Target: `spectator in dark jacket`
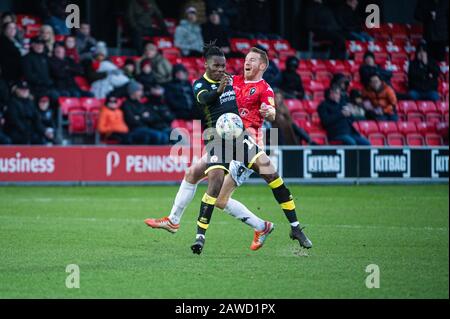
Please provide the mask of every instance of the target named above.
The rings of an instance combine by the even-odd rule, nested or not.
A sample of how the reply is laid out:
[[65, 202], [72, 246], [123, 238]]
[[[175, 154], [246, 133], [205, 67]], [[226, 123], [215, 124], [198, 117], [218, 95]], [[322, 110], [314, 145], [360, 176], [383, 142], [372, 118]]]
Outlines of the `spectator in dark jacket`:
[[445, 51], [449, 40], [448, 36], [449, 14], [449, 0], [419, 0], [416, 8], [415, 15], [416, 19], [423, 23], [424, 29], [424, 37], [429, 45], [430, 53], [431, 57], [437, 61], [445, 61]]
[[51, 75], [54, 80], [55, 86], [61, 96], [78, 97], [83, 96], [87, 96], [92, 97], [93, 95], [91, 92], [83, 91], [79, 88], [74, 79], [75, 76], [82, 74], [82, 67], [74, 62], [72, 59], [65, 56], [65, 47], [62, 45], [56, 45], [52, 56], [49, 60], [49, 66]]
[[343, 3], [337, 8], [336, 17], [337, 21], [341, 27], [345, 35], [348, 40], [365, 41], [371, 41], [374, 39], [362, 30], [363, 23], [364, 23], [361, 15], [359, 11], [358, 0], [345, 0], [345, 3]]
[[43, 96], [45, 95], [50, 97], [52, 101], [56, 101], [59, 96], [58, 91], [54, 87], [54, 83], [51, 78], [50, 74], [48, 57], [44, 52], [44, 42], [36, 36], [31, 42], [31, 52], [24, 57], [23, 62], [23, 68], [27, 82], [28, 82], [34, 96]]
[[286, 61], [286, 69], [282, 73], [282, 77], [281, 88], [284, 92], [285, 98], [303, 99], [305, 94], [303, 86], [301, 76], [297, 73], [297, 69], [299, 64], [299, 60], [294, 56], [290, 56]]
[[213, 9], [209, 14], [208, 19], [210, 20], [206, 23], [201, 26], [202, 34], [204, 43], [210, 43], [215, 41], [215, 45], [221, 48], [225, 55], [226, 54], [230, 53], [230, 44], [228, 38], [228, 34], [225, 27], [221, 23], [220, 16], [217, 10]]
[[192, 86], [188, 79], [188, 72], [182, 64], [178, 64], [173, 67], [173, 80], [166, 85], [165, 96], [165, 100], [177, 119], [184, 119], [189, 120], [202, 118], [202, 113], [198, 108], [193, 95]]
[[76, 42], [77, 50], [80, 56], [80, 60], [91, 59], [93, 58], [93, 50], [96, 46], [97, 42], [95, 38], [91, 36], [91, 31], [90, 24], [85, 22], [80, 23], [80, 29], [76, 33]]
[[375, 63], [375, 57], [373, 53], [369, 51], [367, 51], [364, 56], [363, 62], [359, 69], [361, 83], [362, 83], [364, 87], [368, 87], [370, 83], [370, 77], [374, 74], [379, 75], [381, 79], [385, 82], [390, 85], [390, 81], [393, 73], [382, 68]]
[[2, 68], [3, 72], [2, 76], [7, 80], [8, 84], [11, 84], [18, 81], [22, 77], [21, 52], [21, 45], [16, 41], [15, 36], [17, 29], [16, 24], [12, 22], [4, 24], [2, 29], [2, 33], [0, 37], [0, 67]]
[[151, 60], [147, 58], [148, 59], [143, 59], [140, 64], [140, 68], [141, 72], [137, 77], [136, 80], [144, 86], [144, 94], [146, 95], [150, 95], [150, 91], [152, 87], [156, 86], [157, 84], [152, 68]]
[[308, 30], [313, 32], [315, 37], [320, 40], [328, 40], [332, 42], [330, 49], [330, 59], [344, 60], [346, 56], [346, 48], [345, 43], [346, 39], [344, 35], [341, 27], [336, 20], [333, 11], [327, 6], [323, 4], [323, 0], [314, 0], [308, 8], [307, 8], [305, 16], [306, 20], [305, 23]]
[[331, 141], [336, 141], [341, 142], [345, 145], [370, 145], [370, 142], [356, 131], [352, 125], [352, 116], [350, 110], [344, 109], [342, 103], [340, 102], [341, 90], [338, 86], [332, 86], [326, 93], [326, 100], [320, 104], [318, 108], [319, 117], [323, 126], [327, 132], [328, 139]]
[[438, 101], [440, 98], [438, 91], [438, 87], [439, 67], [435, 61], [429, 58], [426, 45], [422, 44], [416, 48], [416, 59], [410, 63], [408, 73], [409, 95], [412, 100], [427, 100]]
[[21, 81], [13, 89], [14, 95], [11, 99], [6, 114], [6, 119], [5, 132], [11, 137], [13, 144], [45, 144], [46, 138], [51, 136], [46, 134], [45, 129], [42, 125], [40, 119], [37, 109], [30, 95], [30, 91], [27, 82]]
[[53, 112], [50, 106], [50, 100], [46, 95], [37, 99], [37, 107], [41, 124], [44, 128], [47, 141], [51, 144], [56, 144], [56, 124], [54, 119], [55, 117]]
[[5, 119], [4, 112], [1, 108], [0, 110], [0, 145], [4, 145], [11, 144], [12, 142], [11, 138], [7, 135], [6, 135], [4, 131]]
[[158, 114], [154, 112], [145, 104], [141, 102], [144, 95], [143, 85], [133, 80], [128, 85], [128, 93], [129, 95], [122, 107], [124, 114], [126, 123], [130, 131], [130, 135], [131, 143], [135, 144], [154, 145], [164, 145], [169, 143], [169, 136], [167, 132], [161, 131], [154, 127], [159, 126], [162, 120]]
[[5, 78], [4, 80], [2, 73], [2, 69], [0, 65], [0, 110], [1, 110], [7, 106], [9, 100], [10, 94], [10, 88]]

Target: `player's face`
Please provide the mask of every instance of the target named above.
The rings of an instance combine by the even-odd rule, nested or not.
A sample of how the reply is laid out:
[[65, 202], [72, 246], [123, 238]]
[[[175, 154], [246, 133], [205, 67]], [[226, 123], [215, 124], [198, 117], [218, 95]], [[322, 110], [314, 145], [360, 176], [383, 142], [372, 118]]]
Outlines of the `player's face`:
[[225, 57], [216, 56], [212, 56], [205, 62], [207, 76], [212, 80], [215, 81], [220, 81], [222, 78], [224, 74], [226, 67], [226, 61]]
[[244, 75], [247, 80], [253, 80], [259, 77], [262, 77], [262, 75], [266, 66], [262, 61], [260, 55], [254, 52], [249, 52], [251, 53], [248, 53], [245, 59], [244, 70]]

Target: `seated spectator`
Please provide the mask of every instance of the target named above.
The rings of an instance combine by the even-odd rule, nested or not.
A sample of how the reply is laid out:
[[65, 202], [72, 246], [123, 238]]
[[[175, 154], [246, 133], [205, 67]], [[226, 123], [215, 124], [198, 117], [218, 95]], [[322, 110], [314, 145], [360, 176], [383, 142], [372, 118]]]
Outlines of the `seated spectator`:
[[345, 43], [346, 39], [340, 26], [336, 20], [333, 11], [323, 3], [323, 0], [313, 0], [313, 1], [306, 11], [306, 19], [305, 24], [308, 30], [313, 32], [315, 37], [319, 40], [328, 40], [332, 42], [330, 49], [330, 59], [341, 60], [346, 59], [346, 47]]
[[92, 51], [92, 58], [87, 58], [82, 61], [82, 65], [84, 70], [84, 74], [85, 74], [89, 82], [92, 83], [98, 80], [101, 80], [106, 78], [108, 74], [107, 72], [99, 72], [98, 69], [102, 61], [106, 60], [108, 55], [108, 51], [104, 42], [100, 41], [95, 46]]
[[90, 59], [94, 58], [92, 54], [93, 50], [96, 46], [97, 42], [95, 38], [91, 36], [90, 24], [84, 22], [80, 23], [80, 29], [77, 29], [76, 34], [76, 44], [77, 50], [80, 56], [80, 60]]
[[45, 144], [46, 138], [50, 138], [51, 136], [41, 124], [38, 112], [31, 97], [29, 88], [27, 82], [22, 81], [13, 87], [13, 96], [10, 100], [10, 102], [6, 112], [6, 117], [5, 132], [11, 139], [13, 144]]
[[76, 45], [76, 41], [75, 37], [70, 35], [65, 38], [65, 49], [66, 55], [69, 59], [70, 57], [74, 62], [78, 64], [80, 62], [80, 58]]
[[22, 28], [17, 25], [17, 19], [16, 15], [12, 12], [5, 12], [1, 14], [0, 22], [0, 33], [3, 33], [3, 28], [7, 23], [11, 23], [11, 22], [15, 23], [17, 27], [17, 31], [15, 37], [16, 41], [22, 45], [22, 55], [24, 55], [27, 53], [25, 48], [23, 47], [24, 39], [24, 30], [22, 30]]
[[136, 80], [144, 86], [144, 94], [149, 96], [151, 87], [157, 85], [155, 77], [153, 72], [152, 71], [151, 59], [143, 59], [140, 64], [140, 68], [141, 72], [140, 73], [137, 77]]
[[125, 76], [127, 76], [130, 80], [135, 78], [136, 76], [136, 67], [135, 62], [133, 59], [129, 58], [127, 58], [123, 67], [122, 70]]
[[341, 73], [337, 73], [333, 75], [333, 76], [330, 83], [330, 87], [335, 85], [341, 88], [341, 95], [340, 99], [342, 104], [344, 105], [348, 103], [349, 103], [349, 98], [348, 91], [350, 83], [350, 79], [348, 77]]
[[283, 90], [285, 98], [293, 99], [303, 99], [305, 95], [301, 77], [297, 72], [297, 69], [299, 64], [299, 60], [294, 56], [290, 56], [286, 61], [286, 69], [282, 73], [281, 89]]
[[344, 109], [346, 109], [350, 112], [352, 116], [355, 121], [359, 121], [366, 120], [366, 112], [364, 108], [364, 100], [363, 100], [361, 92], [358, 90], [354, 89], [350, 92], [349, 101], [350, 102], [345, 105], [344, 104]]
[[39, 37], [36, 37], [31, 40], [31, 51], [23, 58], [23, 68], [25, 75], [25, 77], [31, 89], [31, 92], [36, 96], [49, 96], [52, 102], [56, 102], [57, 98], [60, 96], [58, 92], [54, 87], [54, 83], [52, 80], [50, 75], [49, 60], [48, 56], [45, 54], [44, 43]]
[[49, 58], [52, 54], [54, 50], [55, 39], [55, 35], [53, 29], [50, 25], [42, 25], [40, 31], [39, 36], [45, 45], [45, 54], [49, 56]]
[[201, 28], [204, 43], [211, 43], [215, 41], [215, 45], [221, 48], [224, 54], [229, 54], [231, 50], [227, 32], [225, 27], [221, 23], [220, 16], [217, 10], [212, 9], [208, 16], [208, 22], [202, 25]]
[[5, 113], [5, 108], [0, 108], [0, 145], [7, 145], [12, 143], [12, 141], [10, 137], [4, 132], [5, 118], [4, 111]]
[[[139, 83], [135, 81], [131, 81], [128, 85], [128, 97], [122, 107], [125, 116], [125, 120], [132, 136], [132, 144], [155, 145], [165, 145], [169, 143], [169, 132], [164, 128], [166, 128], [160, 116], [152, 111], [147, 105], [141, 102], [144, 95], [143, 86]], [[160, 124], [164, 125], [163, 130], [159, 130]]]
[[192, 86], [188, 78], [188, 72], [182, 64], [176, 64], [173, 68], [173, 80], [166, 85], [165, 98], [167, 104], [177, 119], [193, 120], [194, 119], [202, 119], [203, 115], [196, 103], [193, 93]]
[[107, 140], [114, 140], [119, 141], [120, 144], [132, 144], [131, 135], [130, 137], [129, 130], [124, 119], [124, 115], [122, 111], [119, 106], [119, 102], [117, 97], [110, 96], [106, 99], [105, 104], [101, 109], [99, 117], [98, 128], [99, 133]]
[[[69, 4], [67, 0], [59, 0], [57, 1], [49, 1], [48, 4], [49, 15], [48, 19], [46, 19], [45, 23], [50, 26], [51, 26], [53, 31], [58, 35], [63, 35], [65, 36], [70, 34], [70, 31], [66, 24], [66, 8]], [[53, 52], [53, 48], [47, 48], [51, 51], [48, 52]]]
[[278, 143], [281, 145], [302, 145], [303, 141], [310, 145], [317, 145], [310, 137], [305, 130], [293, 122], [289, 110], [284, 102], [284, 98], [282, 93], [280, 90], [274, 89], [275, 95], [276, 115], [274, 123], [272, 121], [272, 127], [278, 129], [278, 135], [279, 139]]
[[46, 95], [37, 99], [37, 107], [41, 124], [44, 127], [46, 140], [47, 140], [47, 144], [56, 144], [56, 129], [55, 116], [50, 106], [50, 100]]
[[133, 46], [137, 51], [139, 55], [142, 54], [143, 44], [142, 39], [145, 35], [150, 37], [159, 36], [167, 36], [169, 35], [161, 12], [155, 0], [131, 0], [128, 5], [126, 19], [128, 25], [130, 29], [130, 34]]
[[374, 119], [384, 121], [397, 121], [398, 117], [396, 109], [397, 107], [397, 98], [395, 93], [393, 89], [383, 81], [378, 74], [373, 74], [370, 78], [370, 82], [369, 87], [363, 90], [363, 97], [365, 100], [364, 105], [366, 110], [370, 111], [376, 114]]
[[79, 97], [83, 96], [88, 97], [93, 97], [93, 94], [90, 92], [84, 91], [79, 88], [74, 79], [78, 75], [82, 74], [82, 67], [74, 62], [73, 60], [65, 55], [65, 47], [61, 44], [56, 44], [53, 56], [49, 60], [49, 64], [50, 74], [53, 78], [55, 87], [58, 91], [61, 96], [74, 97]]
[[358, 133], [352, 125], [353, 119], [351, 112], [344, 108], [340, 100], [341, 96], [341, 89], [337, 86], [331, 86], [326, 92], [326, 99], [318, 106], [318, 111], [321, 122], [327, 133], [329, 141], [335, 141], [343, 143], [345, 145], [370, 145], [369, 141]]
[[435, 61], [429, 58], [426, 45], [421, 43], [416, 50], [416, 59], [410, 63], [408, 73], [409, 95], [412, 100], [427, 100], [438, 101], [440, 98], [438, 90], [439, 67]]
[[183, 56], [202, 56], [203, 50], [204, 41], [202, 35], [202, 31], [200, 26], [197, 21], [197, 10], [193, 7], [188, 7], [185, 12], [186, 14], [186, 19], [181, 20], [179, 24], [176, 28], [174, 36], [174, 45], [180, 49]]
[[23, 73], [21, 61], [22, 53], [23, 53], [21, 44], [16, 40], [15, 36], [17, 32], [17, 27], [15, 23], [10, 22], [3, 25], [2, 32], [0, 39], [0, 66], [2, 70], [2, 75], [9, 84], [16, 82], [22, 77]]
[[368, 87], [370, 83], [370, 78], [372, 74], [378, 74], [384, 82], [389, 84], [393, 73], [382, 68], [375, 63], [375, 57], [373, 53], [369, 51], [367, 51], [364, 56], [363, 61], [359, 69], [360, 76], [361, 82], [364, 87]]
[[150, 94], [146, 96], [148, 99], [148, 105], [152, 112], [153, 113], [159, 116], [160, 120], [159, 124], [152, 126], [155, 128], [166, 133], [170, 136], [172, 122], [175, 118], [174, 114], [167, 105], [164, 100], [164, 96], [165, 90], [162, 86], [157, 85], [150, 88]]
[[345, 3], [343, 3], [337, 8], [336, 17], [337, 21], [342, 29], [347, 40], [351, 40], [360, 41], [373, 41], [373, 39], [370, 35], [365, 32], [363, 32], [362, 27], [364, 23], [363, 18], [360, 14], [358, 4], [359, 0], [345, 0]]
[[158, 84], [164, 84], [170, 82], [172, 79], [172, 66], [170, 62], [159, 52], [157, 47], [152, 43], [148, 43], [145, 48], [144, 53], [140, 61], [144, 59], [150, 59], [151, 64], [153, 73], [155, 80]]

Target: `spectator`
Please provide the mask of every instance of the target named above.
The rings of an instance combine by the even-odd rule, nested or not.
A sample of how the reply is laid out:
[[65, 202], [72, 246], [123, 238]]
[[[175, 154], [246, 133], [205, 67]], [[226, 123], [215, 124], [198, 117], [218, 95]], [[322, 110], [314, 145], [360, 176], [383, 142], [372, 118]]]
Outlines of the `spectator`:
[[10, 136], [13, 144], [45, 144], [46, 138], [50, 136], [45, 130], [40, 121], [39, 115], [37, 110], [30, 95], [30, 91], [27, 82], [21, 80], [13, 89], [14, 96], [11, 99], [6, 114], [6, 121], [5, 130], [8, 136]]
[[366, 120], [366, 112], [364, 108], [364, 100], [363, 100], [361, 92], [358, 90], [354, 89], [350, 92], [349, 101], [350, 102], [345, 105], [344, 104], [344, 109], [346, 108], [351, 114], [354, 120], [357, 121]]
[[345, 105], [349, 103], [349, 98], [348, 91], [350, 83], [350, 79], [348, 77], [341, 73], [338, 73], [334, 74], [330, 83], [330, 87], [331, 86], [335, 85], [341, 88], [341, 95], [340, 99], [342, 104]]
[[40, 31], [40, 37], [44, 43], [45, 45], [45, 53], [50, 57], [52, 54], [54, 49], [55, 39], [54, 31], [50, 25], [42, 25]]
[[3, 109], [0, 109], [0, 145], [5, 145], [12, 144], [12, 142], [11, 138], [7, 135], [5, 134], [4, 129], [5, 122], [4, 111]]
[[54, 83], [51, 79], [49, 65], [49, 59], [45, 52], [43, 39], [36, 37], [31, 40], [31, 51], [23, 58], [23, 68], [26, 80], [27, 80], [32, 92], [36, 96], [43, 96], [45, 95], [50, 97], [52, 102], [56, 102], [59, 95], [58, 91], [54, 87]]
[[366, 41], [373, 41], [372, 37], [362, 30], [363, 22], [362, 16], [359, 14], [358, 0], [345, 0], [345, 3], [343, 3], [337, 8], [336, 19], [343, 31], [345, 36], [347, 40]]
[[305, 19], [305, 23], [308, 30], [314, 32], [314, 37], [320, 40], [328, 40], [332, 42], [330, 49], [330, 59], [342, 60], [346, 58], [346, 47], [345, 43], [346, 39], [343, 34], [342, 29], [336, 20], [333, 11], [327, 6], [323, 4], [323, 0], [314, 0], [307, 9]]
[[145, 104], [140, 101], [144, 95], [143, 86], [139, 83], [135, 81], [131, 81], [128, 85], [128, 97], [122, 107], [125, 117], [126, 124], [131, 132], [133, 144], [142, 144], [147, 145], [151, 144], [156, 145], [164, 145], [169, 143], [169, 135], [166, 131], [161, 131], [156, 128], [162, 121], [158, 114], [156, 114]]
[[108, 75], [108, 73], [104, 71], [100, 72], [98, 70], [101, 63], [103, 61], [107, 58], [108, 52], [105, 43], [100, 41], [95, 46], [92, 51], [92, 58], [87, 58], [82, 61], [82, 65], [84, 70], [84, 74], [85, 74], [89, 82], [92, 83], [99, 80], [105, 79]]
[[71, 58], [77, 65], [80, 61], [80, 57], [76, 46], [76, 39], [75, 37], [70, 35], [65, 38], [65, 53], [68, 58]]
[[176, 64], [173, 68], [173, 80], [166, 85], [165, 98], [167, 104], [177, 119], [193, 120], [194, 119], [202, 119], [202, 112], [198, 108], [193, 93], [191, 84], [188, 79], [188, 72], [182, 64]]
[[95, 38], [91, 36], [91, 31], [90, 24], [85, 22], [80, 23], [80, 29], [76, 33], [76, 44], [77, 50], [80, 56], [80, 60], [90, 59], [94, 58], [93, 57], [92, 53], [96, 46], [97, 42]]
[[0, 65], [0, 111], [4, 109], [5, 109], [8, 104], [9, 100], [10, 92], [9, 86], [6, 80], [2, 75], [2, 69]]
[[417, 20], [423, 23], [424, 29], [424, 39], [428, 42], [431, 57], [437, 61], [445, 61], [446, 49], [449, 40], [448, 35], [448, 30], [449, 0], [418, 0], [415, 15]]
[[17, 23], [17, 19], [16, 15], [12, 12], [4, 12], [1, 16], [0, 29], [0, 33], [3, 33], [3, 29], [6, 24], [12, 22], [16, 24], [16, 33], [15, 38], [16, 42], [20, 44], [21, 48], [21, 52], [22, 56], [26, 54], [28, 52], [27, 51], [23, 44], [24, 42], [24, 31]]
[[49, 66], [51, 75], [54, 80], [55, 86], [61, 96], [76, 97], [86, 96], [87, 97], [91, 97], [94, 95], [91, 93], [86, 91], [82, 91], [75, 82], [74, 78], [82, 73], [82, 67], [74, 62], [73, 60], [65, 55], [65, 47], [61, 44], [55, 46], [55, 47], [53, 56], [49, 59]]
[[375, 57], [373, 53], [369, 51], [367, 51], [364, 56], [363, 61], [359, 69], [360, 76], [361, 82], [364, 87], [368, 87], [370, 83], [370, 78], [372, 74], [378, 74], [384, 82], [389, 84], [393, 73], [382, 68], [375, 63]]
[[56, 144], [56, 139], [55, 135], [56, 129], [56, 124], [54, 120], [55, 117], [51, 108], [50, 107], [50, 99], [46, 96], [45, 96], [38, 98], [37, 107], [41, 124], [44, 127], [46, 140], [50, 144]]
[[221, 25], [226, 29], [224, 30], [230, 31], [231, 21], [235, 20], [239, 13], [238, 9], [240, 8], [236, 5], [235, 1], [231, 0], [206, 0], [206, 11], [209, 12], [216, 10], [220, 17]]
[[138, 54], [142, 54], [143, 44], [142, 40], [143, 36], [148, 36], [152, 37], [157, 36], [167, 36], [169, 35], [161, 12], [155, 0], [130, 0], [128, 6], [126, 19], [130, 29], [130, 34], [134, 48], [137, 50]]
[[153, 86], [157, 85], [155, 77], [153, 72], [152, 71], [151, 59], [143, 59], [140, 64], [141, 73], [137, 76], [137, 81], [143, 85], [144, 87], [144, 95], [150, 95], [150, 91]]
[[376, 120], [393, 121], [398, 121], [398, 116], [396, 111], [397, 105], [397, 99], [396, 95], [394, 91], [390, 86], [383, 82], [379, 75], [373, 74], [370, 78], [370, 82], [369, 87], [363, 90], [363, 97], [365, 100], [365, 109], [374, 112], [376, 115]]
[[179, 48], [183, 56], [202, 56], [204, 42], [203, 40], [201, 28], [197, 21], [197, 10], [193, 7], [188, 7], [185, 12], [186, 14], [186, 19], [181, 20], [175, 31], [174, 38], [174, 42], [175, 46]]
[[136, 74], [136, 68], [135, 61], [131, 58], [127, 58], [124, 65], [122, 69], [124, 73], [124, 75], [128, 77], [130, 80], [135, 78]]
[[412, 100], [427, 100], [438, 101], [440, 98], [438, 91], [438, 87], [439, 67], [435, 61], [429, 58], [426, 45], [424, 44], [419, 44], [416, 50], [416, 59], [410, 63], [408, 73], [409, 95]]
[[299, 64], [299, 60], [294, 56], [290, 56], [286, 61], [286, 69], [282, 73], [281, 89], [283, 90], [285, 98], [293, 99], [303, 99], [305, 95], [301, 77], [297, 72], [297, 69]]
[[318, 111], [321, 122], [327, 133], [329, 141], [334, 141], [343, 143], [345, 145], [370, 145], [370, 142], [356, 131], [352, 124], [353, 118], [350, 111], [344, 108], [340, 100], [341, 94], [341, 89], [337, 86], [331, 86], [326, 92], [326, 99], [318, 106]]
[[160, 120], [158, 124], [151, 126], [167, 134], [169, 138], [171, 131], [171, 126], [172, 122], [175, 118], [174, 114], [167, 105], [164, 100], [164, 95], [165, 91], [163, 87], [159, 85], [157, 85], [150, 88], [150, 94], [146, 97], [148, 97], [148, 103], [150, 108], [155, 115], [159, 116]]
[[209, 21], [201, 26], [203, 40], [207, 43], [215, 42], [216, 46], [220, 47], [224, 54], [229, 54], [231, 50], [227, 32], [225, 27], [221, 23], [219, 14], [217, 10], [211, 10], [208, 16]]
[[22, 73], [21, 56], [22, 58], [21, 45], [16, 41], [15, 36], [17, 31], [17, 27], [15, 23], [10, 22], [3, 25], [2, 33], [0, 37], [0, 66], [2, 70], [2, 76], [7, 80], [9, 84], [16, 82], [22, 77], [23, 71]]
[[[48, 19], [44, 22], [51, 27], [57, 35], [62, 35], [66, 36], [70, 34], [70, 31], [66, 24], [66, 8], [69, 4], [67, 0], [56, 0], [52, 1], [49, 1], [48, 6], [49, 13], [50, 15]], [[48, 48], [49, 52], [53, 52], [53, 48]]]
[[119, 99], [116, 97], [111, 96], [106, 99], [105, 104], [101, 109], [99, 119], [98, 126], [98, 130], [100, 134], [102, 134], [105, 139], [110, 140], [117, 140], [121, 144], [132, 144], [131, 136], [129, 135], [129, 130], [125, 122], [123, 112], [120, 108]]
[[279, 139], [279, 145], [301, 145], [303, 141], [310, 145], [317, 145], [310, 137], [305, 130], [293, 122], [289, 110], [284, 102], [284, 98], [282, 92], [279, 90], [275, 89], [275, 103], [277, 111], [275, 120], [272, 124], [272, 127], [278, 129]]
[[172, 66], [170, 62], [166, 59], [163, 56], [158, 50], [156, 46], [152, 43], [148, 43], [145, 48], [144, 54], [141, 58], [141, 62], [144, 59], [150, 59], [152, 68], [156, 83], [161, 84], [169, 83], [172, 79]]

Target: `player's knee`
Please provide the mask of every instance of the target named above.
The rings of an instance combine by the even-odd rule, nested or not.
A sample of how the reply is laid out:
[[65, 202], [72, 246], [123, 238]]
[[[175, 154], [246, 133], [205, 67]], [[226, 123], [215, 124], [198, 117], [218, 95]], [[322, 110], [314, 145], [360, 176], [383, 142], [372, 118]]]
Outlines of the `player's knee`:
[[196, 184], [198, 181], [197, 177], [193, 168], [191, 167], [187, 169], [184, 176], [184, 180], [191, 184]]

